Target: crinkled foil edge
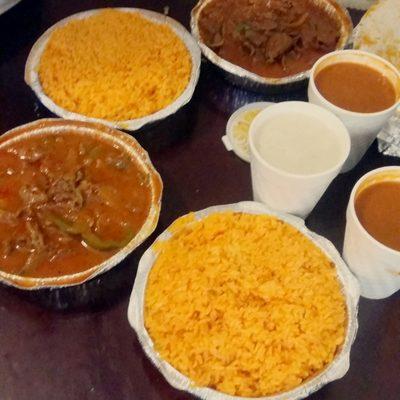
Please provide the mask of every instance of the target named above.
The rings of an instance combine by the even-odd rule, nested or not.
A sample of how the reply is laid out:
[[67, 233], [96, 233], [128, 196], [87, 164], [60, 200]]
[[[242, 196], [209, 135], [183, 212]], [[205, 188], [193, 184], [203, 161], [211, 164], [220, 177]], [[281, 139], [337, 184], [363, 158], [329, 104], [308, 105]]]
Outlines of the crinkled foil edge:
[[[339, 379], [345, 375], [349, 368], [350, 349], [355, 339], [358, 327], [357, 315], [360, 292], [359, 285], [356, 279], [350, 272], [333, 244], [326, 239], [308, 230], [302, 219], [286, 214], [276, 212], [258, 202], [242, 202], [238, 203], [211, 207], [195, 213], [195, 218], [200, 219], [212, 213], [227, 211], [243, 212], [253, 214], [266, 214], [275, 216], [293, 226], [310, 239], [331, 259], [336, 267], [337, 274], [342, 286], [343, 295], [345, 296], [348, 314], [347, 328], [345, 342], [332, 363], [319, 374], [293, 390], [275, 395], [257, 398], [264, 400], [295, 400], [305, 398], [325, 385], [330, 382]], [[138, 339], [147, 356], [168, 382], [174, 388], [188, 392], [204, 400], [253, 400], [255, 399], [228, 395], [206, 387], [198, 387], [188, 378], [175, 369], [156, 352], [152, 341], [145, 327], [144, 320], [144, 314], [145, 292], [149, 273], [157, 257], [152, 245], [143, 255], [139, 263], [136, 279], [132, 291], [128, 308], [128, 319], [132, 328], [136, 331]], [[156, 239], [155, 243], [161, 240], [165, 240], [172, 236], [167, 229]]]
[[0, 6], [0, 15], [4, 14], [6, 12], [13, 7], [18, 4], [21, 0], [11, 0], [6, 3], [2, 5], [1, 3]]
[[29, 54], [25, 67], [25, 82], [29, 85], [43, 105], [56, 115], [66, 119], [79, 120], [90, 122], [102, 123], [110, 127], [132, 131], [137, 130], [148, 124], [164, 119], [173, 114], [190, 101], [192, 97], [199, 78], [201, 61], [201, 52], [196, 42], [187, 30], [177, 21], [165, 15], [148, 10], [137, 8], [131, 8], [122, 7], [113, 9], [125, 12], [138, 13], [142, 16], [156, 23], [167, 24], [184, 43], [191, 56], [192, 64], [192, 69], [190, 79], [185, 89], [179, 97], [172, 103], [166, 107], [150, 115], [135, 119], [123, 121], [111, 121], [103, 119], [93, 118], [69, 111], [59, 106], [49, 97], [45, 94], [41, 85], [38, 72], [41, 55], [45, 49], [48, 42], [53, 31], [67, 24], [72, 20], [83, 19], [96, 14], [104, 10], [104, 8], [96, 9], [78, 13], [61, 20], [48, 29], [34, 44]]
[[344, 7], [359, 10], [367, 10], [377, 0], [338, 0], [336, 1]]
[[378, 150], [385, 155], [396, 157], [400, 157], [400, 107], [395, 115], [391, 117], [384, 127], [379, 133], [377, 137], [378, 141]]
[[[256, 92], [267, 93], [276, 93], [295, 90], [305, 85], [306, 80], [309, 78], [310, 70], [286, 77], [280, 78], [267, 78], [251, 72], [220, 57], [202, 41], [199, 30], [198, 22], [201, 12], [206, 5], [215, 0], [200, 0], [191, 12], [191, 30], [192, 34], [197, 41], [204, 56], [213, 64], [221, 70], [226, 78], [234, 84]], [[341, 31], [341, 37], [337, 46], [337, 50], [345, 48], [349, 43], [352, 34], [353, 26], [350, 16], [345, 8], [333, 0], [312, 0], [318, 5], [325, 8], [326, 12], [330, 14], [336, 13], [342, 22]]]

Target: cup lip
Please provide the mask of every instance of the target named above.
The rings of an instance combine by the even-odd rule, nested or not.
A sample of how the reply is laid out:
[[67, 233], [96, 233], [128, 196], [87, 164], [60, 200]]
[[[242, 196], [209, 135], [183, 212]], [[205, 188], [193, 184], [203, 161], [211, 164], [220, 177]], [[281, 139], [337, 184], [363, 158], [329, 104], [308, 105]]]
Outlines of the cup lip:
[[[351, 145], [350, 136], [348, 130], [344, 124], [333, 112], [315, 104], [302, 101], [285, 101], [270, 105], [259, 113], [252, 122], [249, 129], [249, 145], [251, 158], [256, 157], [259, 162], [273, 171], [286, 177], [306, 180], [312, 178], [322, 177], [335, 171], [341, 168], [346, 161], [350, 153]], [[283, 105], [300, 105], [315, 109], [335, 119], [337, 124], [345, 134], [344, 137], [344, 154], [340, 161], [333, 166], [321, 172], [310, 174], [299, 174], [288, 172], [272, 165], [265, 160], [260, 154], [256, 148], [254, 141], [255, 132], [254, 127], [254, 123], [258, 120], [262, 118], [264, 114], [269, 113], [276, 107], [283, 107]]]
[[315, 83], [315, 72], [316, 70], [322, 62], [332, 57], [339, 57], [344, 54], [353, 54], [356, 56], [362, 56], [371, 58], [379, 61], [392, 70], [397, 76], [400, 83], [400, 71], [391, 63], [387, 60], [373, 53], [361, 50], [349, 49], [344, 49], [331, 52], [323, 56], [316, 61], [311, 69], [309, 83], [315, 94], [316, 94], [320, 101], [327, 103], [335, 112], [339, 112], [350, 116], [362, 118], [373, 117], [379, 117], [397, 108], [400, 104], [400, 94], [392, 106], [380, 111], [369, 113], [364, 113], [347, 110], [336, 105], [324, 97], [318, 89]]
[[348, 207], [357, 226], [366, 237], [376, 245], [383, 250], [388, 251], [395, 255], [400, 256], [400, 251], [387, 246], [376, 239], [367, 231], [361, 223], [359, 219], [355, 210], [355, 196], [361, 184], [369, 177], [374, 175], [378, 175], [382, 172], [388, 171], [392, 170], [400, 172], [400, 166], [389, 166], [377, 168], [370, 171], [360, 177], [355, 184], [351, 192], [349, 202], [349, 207]]

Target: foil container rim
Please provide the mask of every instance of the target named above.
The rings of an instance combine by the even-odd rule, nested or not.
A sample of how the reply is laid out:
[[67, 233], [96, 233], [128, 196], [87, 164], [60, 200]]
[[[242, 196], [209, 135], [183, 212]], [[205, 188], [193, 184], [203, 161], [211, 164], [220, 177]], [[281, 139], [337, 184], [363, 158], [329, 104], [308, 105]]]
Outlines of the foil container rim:
[[[18, 289], [30, 291], [44, 289], [56, 289], [79, 285], [109, 270], [117, 265], [149, 237], [156, 227], [158, 222], [161, 206], [163, 184], [160, 175], [152, 163], [147, 151], [140, 145], [136, 139], [126, 133], [110, 128], [89, 122], [69, 120], [54, 118], [45, 118], [21, 125], [6, 132], [0, 138], [0, 149], [7, 145], [36, 135], [51, 134], [62, 134], [60, 131], [73, 129], [83, 135], [101, 136], [103, 140], [113, 143], [117, 143], [138, 162], [141, 168], [152, 176], [150, 185], [152, 196], [149, 212], [147, 217], [140, 230], [132, 240], [125, 246], [101, 263], [81, 272], [55, 277], [39, 278], [17, 275], [0, 270], [0, 282]], [[46, 126], [46, 123], [55, 123], [60, 125]], [[24, 129], [31, 129], [25, 133]], [[159, 185], [159, 192], [155, 191]]]
[[166, 361], [155, 351], [153, 342], [144, 325], [144, 300], [147, 281], [149, 273], [157, 257], [153, 250], [154, 243], [168, 239], [171, 235], [167, 228], [144, 253], [139, 263], [136, 277], [129, 303], [127, 313], [128, 321], [136, 333], [139, 341], [146, 355], [173, 388], [188, 392], [200, 398], [210, 400], [296, 400], [301, 399], [318, 390], [329, 382], [339, 379], [345, 375], [349, 368], [350, 360], [350, 351], [358, 329], [358, 322], [357, 317], [360, 292], [359, 283], [349, 270], [347, 266], [334, 246], [329, 240], [309, 230], [301, 218], [275, 211], [260, 203], [251, 201], [243, 201], [244, 202], [209, 207], [194, 213], [196, 219], [201, 219], [210, 214], [225, 211], [230, 211], [272, 215], [293, 226], [306, 236], [326, 254], [334, 263], [346, 302], [347, 312], [347, 324], [345, 340], [340, 350], [332, 362], [316, 375], [306, 381], [301, 385], [289, 391], [267, 396], [250, 398], [230, 395], [205, 387], [198, 387], [187, 377], [178, 371]]
[[371, 5], [377, 0], [337, 0], [339, 4], [340, 4], [344, 7], [363, 11], [368, 10]]
[[3, 3], [5, 4], [1, 4], [1, 0], [0, 1], [0, 15], [4, 14], [6, 12], [13, 7], [18, 4], [21, 0], [9, 0], [5, 2]]
[[378, 150], [385, 155], [396, 157], [400, 157], [400, 105], [397, 110], [393, 116], [389, 119], [377, 136], [378, 142]]
[[[258, 85], [264, 87], [282, 87], [291, 85], [308, 79], [310, 75], [311, 69], [292, 75], [280, 78], [265, 77], [249, 71], [244, 68], [230, 62], [221, 57], [205, 44], [201, 38], [198, 25], [198, 21], [201, 11], [206, 5], [215, 0], [199, 0], [191, 12], [191, 17], [190, 24], [192, 35], [196, 40], [203, 54], [210, 62], [229, 74], [246, 81], [246, 85]], [[327, 7], [332, 7], [342, 20], [341, 31], [341, 37], [335, 50], [343, 49], [349, 43], [353, 29], [353, 25], [349, 14], [346, 8], [332, 0], [312, 0], [315, 2], [321, 2]]]
[[[90, 122], [101, 123], [107, 126], [118, 129], [123, 129], [129, 131], [136, 131], [148, 124], [162, 120], [175, 113], [191, 100], [199, 78], [201, 62], [201, 53], [198, 44], [182, 24], [169, 16], [146, 9], [129, 7], [106, 7], [79, 12], [62, 19], [46, 30], [36, 41], [32, 47], [28, 56], [25, 66], [24, 78], [26, 83], [33, 91], [43, 105], [52, 112], [58, 116], [67, 119], [78, 120]], [[70, 111], [56, 104], [44, 91], [40, 82], [38, 70], [41, 56], [44, 51], [53, 31], [75, 19], [84, 19], [108, 9], [118, 10], [124, 12], [137, 13], [151, 21], [161, 24], [167, 24], [182, 41], [185, 45], [190, 55], [192, 62], [192, 68], [189, 81], [185, 89], [174, 101], [164, 108], [152, 114], [135, 119], [120, 121], [112, 121], [104, 119], [91, 117]]]

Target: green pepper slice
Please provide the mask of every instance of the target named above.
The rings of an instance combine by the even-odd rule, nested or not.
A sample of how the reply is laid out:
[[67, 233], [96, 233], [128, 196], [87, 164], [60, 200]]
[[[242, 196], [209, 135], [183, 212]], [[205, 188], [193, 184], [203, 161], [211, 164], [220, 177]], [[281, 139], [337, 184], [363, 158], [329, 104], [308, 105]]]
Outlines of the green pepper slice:
[[63, 218], [51, 213], [47, 213], [47, 219], [55, 225], [63, 232], [68, 234], [75, 235], [79, 235], [84, 243], [88, 246], [97, 250], [105, 251], [118, 249], [126, 246], [134, 237], [134, 233], [128, 228], [123, 239], [119, 240], [115, 240], [105, 239], [101, 238], [90, 230], [89, 227], [85, 228], [76, 224], [72, 223], [68, 221]]
[[119, 241], [106, 239], [102, 239], [91, 231], [81, 232], [81, 236], [86, 245], [95, 249], [104, 251], [117, 249], [125, 247], [132, 239], [134, 235], [129, 229], [125, 235], [123, 239]]
[[81, 234], [81, 231], [72, 223], [52, 213], [46, 213], [46, 218], [52, 223], [57, 226], [58, 229], [64, 233], [75, 235]]

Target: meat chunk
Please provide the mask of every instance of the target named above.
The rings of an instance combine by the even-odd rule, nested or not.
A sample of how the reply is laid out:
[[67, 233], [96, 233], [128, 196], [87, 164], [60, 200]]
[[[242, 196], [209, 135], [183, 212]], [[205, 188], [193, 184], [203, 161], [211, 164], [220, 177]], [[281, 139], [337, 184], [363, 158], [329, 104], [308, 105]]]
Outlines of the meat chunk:
[[99, 189], [97, 185], [85, 179], [83, 179], [80, 183], [78, 187], [81, 192], [86, 199], [95, 196], [97, 196], [98, 190]]
[[268, 62], [273, 62], [276, 58], [280, 57], [288, 51], [294, 45], [294, 41], [292, 37], [285, 33], [273, 33], [270, 37], [266, 45], [265, 50], [265, 57]]
[[63, 203], [71, 208], [81, 208], [83, 204], [83, 197], [80, 189], [76, 186], [76, 182], [74, 177], [65, 176], [52, 183], [52, 184], [48, 192], [49, 197], [57, 204]]
[[335, 45], [339, 38], [339, 34], [338, 34], [337, 30], [333, 29], [333, 27], [327, 26], [322, 22], [318, 20], [316, 20], [314, 25], [316, 34], [316, 41], [318, 48], [330, 48], [330, 47]]
[[209, 46], [212, 48], [215, 48], [220, 47], [223, 45], [224, 41], [224, 39], [221, 33], [219, 32], [217, 32], [213, 37], [212, 41], [209, 42]]
[[246, 31], [245, 35], [248, 42], [249, 42], [256, 47], [258, 47], [262, 45], [265, 41], [266, 37], [264, 32], [251, 29], [250, 29]]
[[309, 48], [316, 47], [317, 45], [316, 37], [317, 35], [315, 25], [312, 23], [308, 23], [302, 25], [299, 32], [300, 34], [300, 40], [303, 48]]
[[12, 226], [14, 226], [18, 224], [18, 217], [19, 213], [17, 212], [12, 212], [5, 210], [0, 209], [0, 223], [3, 223]]
[[35, 204], [45, 203], [48, 199], [48, 197], [45, 192], [38, 188], [37, 186], [33, 185], [25, 185], [20, 188], [19, 193], [20, 196], [22, 200], [27, 207], [29, 207]]
[[37, 222], [28, 220], [26, 224], [30, 237], [30, 240], [31, 250], [36, 252], [37, 253], [43, 252], [45, 249], [44, 241], [42, 232], [41, 231]]

